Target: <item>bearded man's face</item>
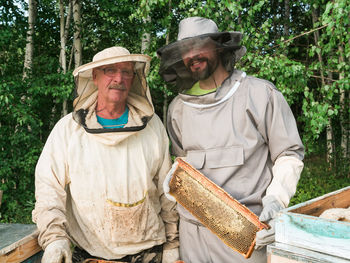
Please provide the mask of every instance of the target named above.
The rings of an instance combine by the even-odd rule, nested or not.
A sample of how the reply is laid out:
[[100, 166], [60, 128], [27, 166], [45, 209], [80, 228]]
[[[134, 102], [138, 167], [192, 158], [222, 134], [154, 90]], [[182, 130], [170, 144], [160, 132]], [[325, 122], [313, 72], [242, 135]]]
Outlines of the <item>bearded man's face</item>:
[[182, 58], [185, 65], [189, 70], [192, 74], [193, 78], [196, 80], [204, 80], [209, 78], [213, 73], [216, 69], [219, 63], [219, 59], [218, 52], [214, 43], [206, 41], [202, 45], [198, 44], [192, 46], [187, 48], [186, 50], [182, 52]]

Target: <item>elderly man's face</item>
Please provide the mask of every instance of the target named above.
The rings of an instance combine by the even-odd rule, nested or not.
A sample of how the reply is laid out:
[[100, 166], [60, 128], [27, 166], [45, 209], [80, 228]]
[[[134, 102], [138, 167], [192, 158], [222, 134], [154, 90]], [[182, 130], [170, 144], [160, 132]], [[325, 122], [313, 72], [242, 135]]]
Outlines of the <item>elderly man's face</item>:
[[214, 43], [209, 40], [209, 41], [202, 40], [204, 41], [202, 43], [198, 42], [191, 45], [190, 43], [183, 49], [182, 54], [182, 58], [185, 65], [190, 71], [194, 79], [199, 80], [204, 80], [209, 78], [217, 68], [219, 61], [218, 52]]
[[134, 75], [134, 64], [131, 62], [122, 62], [113, 64], [102, 66], [93, 70], [93, 79], [94, 83], [98, 88], [98, 95], [99, 99], [106, 103], [126, 104], [126, 100], [133, 81]]

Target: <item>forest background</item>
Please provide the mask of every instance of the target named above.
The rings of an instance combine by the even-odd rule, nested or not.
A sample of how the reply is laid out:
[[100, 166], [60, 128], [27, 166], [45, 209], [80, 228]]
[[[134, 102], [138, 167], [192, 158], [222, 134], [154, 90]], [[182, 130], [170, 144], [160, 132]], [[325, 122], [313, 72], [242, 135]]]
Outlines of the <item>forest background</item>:
[[292, 205], [350, 185], [349, 160], [349, 148], [350, 10], [349, 0], [310, 0], [306, 1], [274, 0], [243, 0], [239, 1], [225, 0], [206, 0], [201, 1], [185, 0], [35, 0], [0, 0], [0, 77], [0, 189], [3, 193], [0, 222], [30, 223], [35, 200], [34, 193], [34, 174], [35, 166], [48, 135], [57, 121], [72, 110], [72, 101], [74, 97], [74, 82], [72, 71], [75, 67], [91, 61], [94, 54], [107, 47], [118, 45], [126, 47], [133, 53], [145, 53], [152, 57], [151, 67], [148, 80], [157, 114], [165, 121], [167, 105], [176, 94], [176, 90], [164, 83], [158, 75], [159, 61], [156, 55], [157, 49], [176, 40], [178, 23], [183, 18], [191, 16], [201, 16], [210, 18], [217, 22], [220, 31], [240, 31], [244, 33], [243, 43], [247, 48], [247, 53], [236, 66], [251, 75], [271, 81], [283, 93], [294, 113], [306, 151], [305, 166]]

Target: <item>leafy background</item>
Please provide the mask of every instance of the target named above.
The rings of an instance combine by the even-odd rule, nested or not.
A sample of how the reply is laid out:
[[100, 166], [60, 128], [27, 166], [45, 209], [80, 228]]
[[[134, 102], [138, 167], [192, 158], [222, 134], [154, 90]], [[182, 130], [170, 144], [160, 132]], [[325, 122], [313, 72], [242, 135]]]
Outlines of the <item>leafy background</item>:
[[[166, 85], [158, 76], [159, 62], [155, 50], [176, 39], [178, 21], [185, 17], [196, 15], [210, 18], [216, 21], [221, 31], [240, 31], [244, 33], [243, 43], [249, 51], [236, 66], [249, 74], [272, 81], [286, 98], [297, 120], [298, 127], [307, 151], [305, 165], [296, 194], [291, 201], [293, 205], [350, 185], [349, 164], [349, 109], [350, 39], [349, 35], [350, 15], [350, 6], [346, 0], [327, 1], [323, 0], [297, 1], [279, 0], [262, 1], [244, 0], [240, 1], [220, 0], [195, 1], [191, 0], [129, 0], [107, 1], [87, 0], [81, 2], [81, 35], [83, 63], [89, 62], [94, 54], [107, 47], [121, 45], [136, 53], [141, 52], [143, 34], [149, 34], [151, 39], [145, 52], [152, 57], [152, 64], [148, 80], [157, 114], [164, 119], [167, 106], [176, 93], [173, 88]], [[73, 42], [74, 26], [69, 27], [66, 50], [69, 66], [65, 75], [59, 63], [60, 41], [59, 1], [36, 0], [37, 12], [35, 26], [33, 63], [31, 73], [23, 80], [23, 67], [26, 48], [26, 33], [28, 29], [28, 2], [22, 0], [0, 1], [0, 110], [0, 188], [3, 192], [0, 222], [11, 222], [30, 223], [34, 200], [34, 174], [35, 166], [48, 135], [54, 125], [62, 116], [64, 102], [68, 101], [68, 111], [72, 110], [71, 105], [74, 98], [74, 81], [72, 74]], [[69, 0], [61, 0], [67, 10]]]

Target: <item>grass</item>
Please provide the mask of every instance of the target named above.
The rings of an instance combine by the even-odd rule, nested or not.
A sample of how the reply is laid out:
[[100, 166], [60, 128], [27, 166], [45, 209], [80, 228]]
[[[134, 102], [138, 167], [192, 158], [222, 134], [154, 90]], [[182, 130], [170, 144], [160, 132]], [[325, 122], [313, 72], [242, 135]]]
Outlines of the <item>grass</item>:
[[344, 161], [344, 163], [338, 163], [337, 169], [331, 169], [326, 161], [325, 156], [321, 155], [314, 155], [305, 158], [304, 163], [304, 168], [301, 177], [297, 186], [297, 190], [294, 196], [291, 200], [289, 206], [304, 202], [311, 199], [318, 197], [330, 192], [341, 189], [350, 185], [350, 181], [349, 166], [348, 162]]

